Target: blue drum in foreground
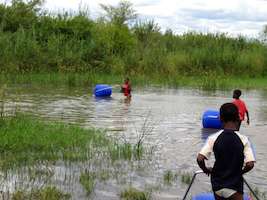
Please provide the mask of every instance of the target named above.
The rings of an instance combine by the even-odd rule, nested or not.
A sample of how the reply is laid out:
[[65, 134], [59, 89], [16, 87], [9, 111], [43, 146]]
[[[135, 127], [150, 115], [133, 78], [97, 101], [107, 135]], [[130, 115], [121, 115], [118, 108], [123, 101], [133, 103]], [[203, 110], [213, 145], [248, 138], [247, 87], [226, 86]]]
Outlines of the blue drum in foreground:
[[106, 84], [97, 84], [94, 89], [94, 95], [97, 97], [107, 97], [111, 96], [112, 92], [112, 87]]
[[219, 111], [215, 110], [209, 110], [205, 111], [202, 117], [202, 120], [203, 128], [209, 128], [220, 129], [222, 128], [222, 124], [221, 124]]
[[[193, 197], [192, 200], [215, 200], [213, 193], [202, 193], [204, 194], [200, 194]], [[249, 196], [245, 194], [244, 195], [243, 199], [246, 200], [250, 200]]]

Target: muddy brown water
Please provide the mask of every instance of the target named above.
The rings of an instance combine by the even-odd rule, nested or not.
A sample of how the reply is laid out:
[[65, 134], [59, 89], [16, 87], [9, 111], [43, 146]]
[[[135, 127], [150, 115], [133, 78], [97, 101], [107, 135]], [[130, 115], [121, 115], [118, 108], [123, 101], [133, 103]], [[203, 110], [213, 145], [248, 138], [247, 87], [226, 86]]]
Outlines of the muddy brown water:
[[[232, 91], [206, 91], [191, 89], [144, 88], [134, 90], [131, 102], [125, 102], [122, 94], [115, 87], [111, 98], [95, 98], [92, 94], [91, 89], [85, 88], [38, 88], [25, 85], [7, 87], [5, 98], [5, 111], [10, 111], [16, 107], [20, 110], [52, 121], [61, 121], [76, 124], [83, 127], [93, 127], [106, 129], [109, 135], [122, 138], [133, 143], [137, 141], [139, 135], [146, 129], [147, 133], [144, 143], [153, 148], [152, 158], [143, 170], [129, 170], [123, 181], [112, 179], [104, 183], [98, 182], [90, 199], [119, 199], [119, 193], [127, 184], [140, 189], [153, 189], [152, 199], [181, 199], [188, 185], [181, 183], [180, 177], [170, 185], [163, 184], [163, 176], [168, 170], [182, 174], [186, 172], [191, 173], [199, 169], [196, 163], [196, 156], [207, 137], [215, 131], [202, 129], [201, 118], [204, 111], [208, 109], [218, 109], [221, 104], [231, 101]], [[261, 90], [244, 90], [242, 97], [245, 101], [249, 110], [251, 121], [249, 126], [243, 123], [240, 132], [248, 136], [254, 145], [257, 161], [254, 170], [245, 176], [249, 183], [263, 192], [267, 191], [267, 91]], [[60, 176], [63, 170], [66, 177], [66, 173], [73, 177], [79, 173], [75, 167], [62, 168], [54, 165], [55, 174], [53, 183], [62, 189], [71, 193], [74, 199], [88, 199], [78, 182], [77, 178], [71, 178], [67, 181]], [[0, 185], [1, 190], [12, 190], [19, 182], [22, 186], [27, 179], [21, 175], [14, 173]], [[196, 191], [210, 191], [209, 179], [202, 174], [200, 180], [197, 180], [192, 189]]]

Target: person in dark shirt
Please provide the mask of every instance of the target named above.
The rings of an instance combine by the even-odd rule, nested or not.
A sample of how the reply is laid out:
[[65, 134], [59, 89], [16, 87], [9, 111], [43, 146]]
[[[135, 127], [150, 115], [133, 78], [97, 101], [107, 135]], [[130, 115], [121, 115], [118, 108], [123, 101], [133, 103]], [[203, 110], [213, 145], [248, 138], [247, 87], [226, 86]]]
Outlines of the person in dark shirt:
[[[221, 106], [220, 111], [220, 118], [223, 125], [223, 129], [209, 137], [197, 157], [197, 162], [199, 166], [207, 175], [211, 175], [211, 181], [212, 187], [214, 194], [216, 200], [243, 200], [243, 174], [249, 171], [254, 167], [255, 157], [250, 143], [247, 137], [242, 135], [238, 131], [239, 115], [238, 108], [232, 103], [226, 103]], [[205, 162], [213, 151], [215, 158], [215, 162], [213, 168], [209, 167], [206, 167]]]

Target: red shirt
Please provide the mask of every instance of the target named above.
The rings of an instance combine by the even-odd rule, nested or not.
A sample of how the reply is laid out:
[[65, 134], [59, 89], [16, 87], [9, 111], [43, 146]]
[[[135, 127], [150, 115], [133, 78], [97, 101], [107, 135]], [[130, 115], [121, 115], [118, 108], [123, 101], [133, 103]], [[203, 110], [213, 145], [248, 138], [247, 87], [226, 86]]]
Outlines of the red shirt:
[[124, 83], [122, 87], [123, 89], [124, 94], [125, 96], [129, 96], [131, 92], [131, 87], [129, 83]]
[[248, 111], [246, 106], [244, 102], [245, 101], [243, 101], [239, 99], [235, 99], [232, 103], [236, 105], [238, 107], [240, 120], [243, 121], [245, 117], [245, 113]]

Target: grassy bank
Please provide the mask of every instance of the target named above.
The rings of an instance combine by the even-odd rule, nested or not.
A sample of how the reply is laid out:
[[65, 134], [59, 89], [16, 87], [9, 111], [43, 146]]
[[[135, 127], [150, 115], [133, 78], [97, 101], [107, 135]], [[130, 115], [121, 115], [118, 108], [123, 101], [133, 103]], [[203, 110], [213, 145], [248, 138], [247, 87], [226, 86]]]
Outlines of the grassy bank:
[[131, 160], [140, 157], [142, 152], [136, 150], [135, 145], [125, 144], [121, 144], [110, 139], [103, 132], [92, 129], [83, 129], [76, 126], [53, 122], [43, 122], [32, 117], [19, 114], [14, 117], [7, 117], [1, 118], [0, 131], [1, 142], [0, 145], [0, 169], [5, 171], [5, 170], [17, 168], [24, 166], [31, 166], [45, 162], [50, 162], [52, 163], [57, 161], [74, 162], [80, 162], [87, 161], [94, 158], [96, 152], [99, 154], [103, 155], [103, 160], [105, 159], [114, 161], [121, 159]]
[[[235, 88], [248, 89], [267, 89], [267, 77], [257, 77], [253, 78], [246, 76], [222, 76], [211, 73], [212, 74], [208, 74], [200, 76], [188, 76], [178, 75], [164, 76], [157, 74], [152, 74], [149, 76], [145, 75], [141, 75], [129, 76], [132, 82], [133, 88], [150, 86], [167, 87], [172, 87], [176, 88], [181, 87], [187, 87], [201, 89], [231, 89]], [[27, 85], [49, 87], [61, 86], [72, 87], [81, 87], [90, 88], [97, 84], [102, 83], [114, 85], [121, 85], [125, 77], [120, 75], [103, 74], [95, 73], [69, 73], [65, 74], [57, 73], [37, 73], [33, 74], [31, 73], [29, 74], [14, 74], [0, 75], [0, 83], [3, 85], [12, 85], [14, 84]]]

